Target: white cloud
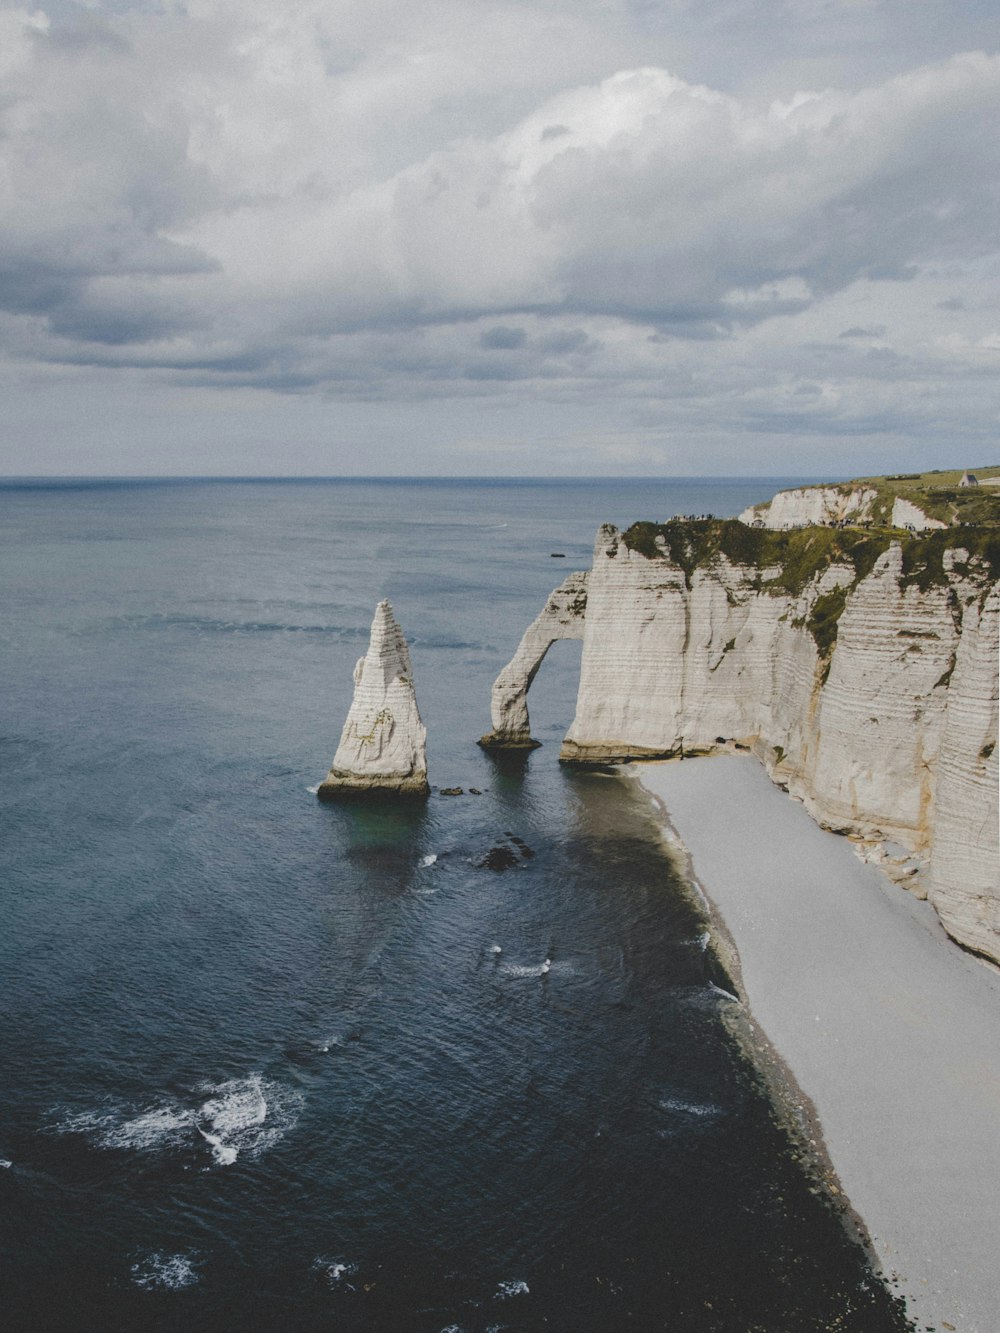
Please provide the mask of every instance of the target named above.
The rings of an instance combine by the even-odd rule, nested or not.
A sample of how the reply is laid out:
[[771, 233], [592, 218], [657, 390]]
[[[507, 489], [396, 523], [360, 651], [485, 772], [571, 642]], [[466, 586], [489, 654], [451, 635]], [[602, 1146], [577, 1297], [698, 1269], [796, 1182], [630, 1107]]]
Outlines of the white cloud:
[[[649, 5], [502, 3], [294, 0], [194, 0], [161, 8], [0, 10], [0, 255], [0, 343], [13, 364], [134, 370], [174, 386], [232, 386], [378, 402], [510, 397], [559, 404], [597, 399], [682, 428], [710, 417], [719, 430], [817, 434], [981, 428], [983, 365], [995, 365], [995, 320], [983, 295], [997, 290], [1000, 58], [971, 51], [856, 86], [761, 89], [712, 88], [652, 64], [622, 65], [645, 47], [693, 66], [706, 8], [677, 2], [670, 9], [681, 37], [662, 36]], [[885, 2], [767, 4], [709, 6], [763, 44], [761, 29], [801, 32], [819, 17], [843, 35], [895, 11]]]

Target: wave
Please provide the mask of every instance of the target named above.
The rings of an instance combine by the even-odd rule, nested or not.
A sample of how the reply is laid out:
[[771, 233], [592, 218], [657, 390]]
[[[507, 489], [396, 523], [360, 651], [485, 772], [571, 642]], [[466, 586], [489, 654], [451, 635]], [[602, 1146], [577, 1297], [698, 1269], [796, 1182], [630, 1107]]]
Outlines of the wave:
[[[546, 958], [542, 963], [533, 964], [501, 963], [500, 970], [503, 974], [516, 979], [522, 978], [554, 976], [573, 976], [576, 970], [570, 962]], [[496, 957], [502, 952], [498, 946], [492, 946], [491, 953]]]
[[169, 1254], [162, 1252], [152, 1252], [132, 1265], [131, 1270], [133, 1283], [146, 1290], [158, 1290], [177, 1291], [193, 1285], [200, 1280], [196, 1268], [197, 1255], [192, 1254]]
[[495, 1295], [495, 1299], [509, 1299], [516, 1296], [529, 1294], [529, 1286], [524, 1280], [518, 1279], [502, 1280], [498, 1285]]
[[318, 1256], [314, 1261], [311, 1267], [313, 1272], [322, 1277], [331, 1288], [353, 1291], [355, 1288], [346, 1279], [355, 1276], [358, 1271], [358, 1265], [341, 1259], [335, 1259], [324, 1256]]
[[704, 1121], [718, 1119], [723, 1113], [723, 1108], [716, 1103], [703, 1103], [691, 1101], [676, 1097], [667, 1097], [657, 1103], [659, 1109], [692, 1121]]
[[296, 1123], [304, 1099], [302, 1095], [256, 1073], [214, 1085], [205, 1083], [194, 1090], [200, 1095], [197, 1104], [187, 1105], [177, 1099], [135, 1113], [118, 1111], [86, 1112], [65, 1117], [57, 1127], [59, 1132], [81, 1134], [98, 1148], [147, 1152], [189, 1149], [199, 1143], [207, 1143], [216, 1166], [231, 1166], [240, 1155], [254, 1160], [277, 1143]]
[[231, 1080], [216, 1086], [204, 1085], [202, 1090], [212, 1093], [197, 1111], [198, 1130], [211, 1147], [213, 1156], [220, 1165], [229, 1165], [241, 1154], [254, 1160], [275, 1145], [296, 1124], [304, 1099], [301, 1093], [265, 1079], [258, 1073], [245, 1078]]
[[60, 1132], [81, 1134], [97, 1146], [108, 1149], [147, 1151], [181, 1145], [190, 1138], [194, 1122], [191, 1111], [175, 1103], [169, 1105], [151, 1108], [136, 1115], [123, 1115], [119, 1112], [86, 1112], [66, 1117], [58, 1127]]
[[421, 858], [419, 865], [422, 868], [426, 868], [431, 866], [437, 862], [438, 858], [437, 854], [432, 853]]
[[512, 963], [506, 963], [502, 965], [500, 970], [506, 975], [517, 979], [547, 975], [551, 966], [544, 963], [533, 965], [524, 965]]
[[710, 990], [716, 994], [732, 1002], [739, 1004], [740, 1001], [738, 996], [710, 981], [709, 986]]

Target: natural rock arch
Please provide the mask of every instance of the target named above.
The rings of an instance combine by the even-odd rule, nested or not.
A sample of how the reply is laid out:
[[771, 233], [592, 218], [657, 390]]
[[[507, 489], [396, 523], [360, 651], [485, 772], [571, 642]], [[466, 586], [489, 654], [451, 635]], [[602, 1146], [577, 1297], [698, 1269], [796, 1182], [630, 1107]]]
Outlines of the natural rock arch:
[[493, 686], [491, 701], [492, 731], [480, 739], [479, 744], [487, 749], [531, 749], [541, 744], [531, 737], [526, 697], [532, 682], [549, 648], [556, 640], [583, 640], [587, 599], [587, 571], [571, 573], [550, 595], [544, 608], [525, 632], [514, 656], [501, 672]]

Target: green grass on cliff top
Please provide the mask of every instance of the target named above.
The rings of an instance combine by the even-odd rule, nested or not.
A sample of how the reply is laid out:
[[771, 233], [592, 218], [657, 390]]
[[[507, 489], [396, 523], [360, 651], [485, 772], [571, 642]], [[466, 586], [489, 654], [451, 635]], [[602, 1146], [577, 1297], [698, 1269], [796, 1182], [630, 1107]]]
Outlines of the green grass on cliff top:
[[[1000, 465], [968, 469], [981, 484], [973, 487], [959, 487], [964, 469], [930, 471], [855, 478], [849, 481], [823, 484], [823, 489], [835, 489], [845, 494], [860, 487], [875, 489], [879, 494], [871, 510], [875, 522], [888, 523], [896, 496], [911, 501], [928, 516], [950, 524], [1000, 525], [1000, 486], [982, 485], [990, 478], [1000, 478]], [[804, 487], [796, 489], [810, 490], [818, 487]]]
[[858, 478], [841, 485], [853, 486], [860, 484], [891, 485], [897, 493], [905, 495], [909, 489], [923, 489], [942, 487], [950, 489], [957, 488], [965, 471], [971, 472], [981, 483], [985, 478], [1000, 477], [1000, 465], [976, 468], [945, 470], [937, 469], [920, 473], [904, 473]]
[[737, 520], [676, 520], [665, 523], [637, 522], [621, 535], [625, 546], [651, 559], [668, 559], [683, 570], [689, 588], [695, 569], [709, 567], [721, 557], [758, 572], [751, 587], [768, 595], [796, 595], [832, 565], [853, 567], [851, 582], [815, 598], [801, 622], [813, 637], [826, 671], [836, 644], [839, 620], [846, 607], [849, 592], [865, 577], [893, 541], [902, 546], [903, 586], [918, 586], [922, 591], [949, 586], [943, 559], [947, 549], [962, 548], [969, 552], [968, 573], [979, 581], [983, 597], [1000, 576], [1000, 527], [952, 527], [921, 533], [910, 533], [889, 527], [871, 528], [806, 527], [787, 530], [754, 529]]
[[[943, 560], [947, 550], [962, 548], [970, 554], [966, 572], [980, 583], [983, 595], [1000, 577], [1000, 486], [958, 487], [962, 471], [939, 472], [855, 479], [835, 486], [844, 493], [863, 485], [879, 492], [867, 526], [811, 526], [780, 530], [749, 526], [737, 520], [672, 520], [666, 523], [636, 522], [622, 535], [625, 546], [651, 559], [668, 559], [683, 570], [688, 587], [696, 569], [709, 567], [723, 557], [734, 564], [756, 570], [755, 590], [774, 595], [797, 595], [834, 564], [854, 570], [848, 585], [831, 590], [814, 600], [804, 622], [828, 667], [836, 642], [839, 619], [846, 606], [849, 591], [870, 573], [877, 559], [895, 541], [902, 548], [903, 586], [916, 586], [923, 590], [949, 586]], [[946, 528], [916, 533], [888, 526], [895, 496], [908, 499], [928, 515], [950, 524]], [[1000, 474], [999, 466], [972, 470], [980, 481]]]
[[846, 565], [854, 569], [853, 584], [865, 577], [891, 542], [898, 542], [902, 548], [904, 584], [914, 584], [924, 589], [947, 585], [943, 562], [945, 550], [963, 548], [983, 562], [989, 584], [1000, 578], [1000, 527], [954, 527], [923, 533], [910, 533], [889, 527], [857, 528], [807, 527], [784, 530], [755, 529], [737, 520], [706, 520], [634, 523], [621, 537], [627, 547], [652, 559], [668, 558], [684, 571], [687, 583], [696, 569], [710, 566], [722, 556], [735, 564], [777, 572], [775, 577], [757, 581], [759, 590], [776, 594], [798, 594], [817, 576], [832, 565]]

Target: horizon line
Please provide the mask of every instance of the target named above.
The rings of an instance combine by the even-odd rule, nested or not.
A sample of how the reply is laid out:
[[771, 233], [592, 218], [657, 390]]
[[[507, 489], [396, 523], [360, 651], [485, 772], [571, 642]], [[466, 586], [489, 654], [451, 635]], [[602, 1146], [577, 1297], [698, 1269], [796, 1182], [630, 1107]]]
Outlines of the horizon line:
[[466, 482], [515, 482], [538, 481], [567, 482], [620, 482], [742, 480], [751, 481], [793, 478], [807, 480], [827, 480], [831, 474], [807, 474], [796, 472], [766, 473], [735, 473], [617, 474], [461, 474], [332, 474], [178, 473], [174, 474], [148, 473], [22, 473], [0, 474], [0, 486], [6, 482], [85, 481], [256, 481], [419, 482], [461, 481]]

